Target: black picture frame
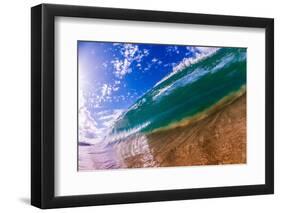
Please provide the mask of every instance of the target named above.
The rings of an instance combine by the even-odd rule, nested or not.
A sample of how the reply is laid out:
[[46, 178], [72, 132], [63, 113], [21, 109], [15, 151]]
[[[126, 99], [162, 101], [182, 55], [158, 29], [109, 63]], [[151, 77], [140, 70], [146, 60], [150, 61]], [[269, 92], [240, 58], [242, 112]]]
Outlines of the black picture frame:
[[[233, 16], [199, 14], [157, 11], [106, 8], [96, 7], [74, 6], [46, 4], [42, 4], [31, 8], [31, 204], [42, 209], [53, 208], [98, 205], [132, 203], [162, 201], [205, 198], [215, 198], [220, 197], [270, 194], [274, 193], [274, 20], [270, 18], [264, 18]], [[54, 59], [54, 21], [57, 16], [70, 17], [93, 18], [154, 22], [191, 24], [261, 28], [265, 29], [266, 35], [265, 61], [266, 107], [266, 112], [265, 161], [265, 184], [257, 185], [229, 186], [221, 187], [156, 191], [103, 194], [63, 196], [56, 197], [54, 194], [55, 185], [54, 154], [55, 110]]]

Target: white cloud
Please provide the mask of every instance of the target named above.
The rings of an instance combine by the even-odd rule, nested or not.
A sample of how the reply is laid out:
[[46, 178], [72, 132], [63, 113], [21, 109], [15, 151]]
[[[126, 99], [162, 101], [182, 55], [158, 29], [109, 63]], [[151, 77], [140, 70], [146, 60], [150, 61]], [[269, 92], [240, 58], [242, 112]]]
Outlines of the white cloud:
[[108, 64], [107, 66], [107, 63], [103, 62], [102, 65], [104, 68], [107, 68]]
[[114, 74], [117, 78], [121, 79], [127, 74], [131, 72], [130, 66], [131, 64], [131, 60], [126, 58], [123, 60], [119, 60], [119, 59], [112, 61], [113, 65], [115, 69]]
[[101, 88], [101, 93], [102, 97], [106, 97], [110, 95], [111, 95], [112, 89], [112, 87], [111, 86], [107, 84], [103, 84], [103, 86]]
[[79, 142], [85, 142], [90, 143], [97, 138], [97, 135], [101, 133], [101, 129], [100, 129], [96, 126], [98, 125], [97, 122], [92, 116], [89, 110], [87, 109], [84, 95], [81, 93], [79, 97]]
[[[123, 110], [119, 109], [111, 110], [106, 110], [96, 113], [92, 116], [91, 112], [89, 111], [88, 106], [85, 101], [85, 97], [83, 95], [79, 97], [82, 102], [80, 103], [79, 101], [79, 142], [84, 142], [92, 144], [95, 144], [101, 142], [109, 133], [117, 118], [122, 114]], [[103, 85], [104, 91], [108, 91], [108, 85]], [[107, 99], [111, 97], [107, 96], [106, 99]], [[106, 94], [106, 92], [103, 93]]]
[[114, 91], [118, 91], [119, 89], [119, 87], [115, 86], [117, 87], [112, 87], [113, 92]]
[[147, 49], [143, 49], [143, 52], [144, 56], [148, 56], [149, 54], [149, 50]]
[[152, 61], [154, 63], [158, 61], [158, 59], [157, 58], [153, 58]]
[[178, 46], [172, 45], [174, 46], [167, 46], [166, 48], [166, 52], [169, 54], [167, 55], [171, 55], [175, 53], [179, 54]]
[[121, 49], [121, 52], [122, 50], [124, 56], [127, 58], [128, 57], [132, 57], [130, 58], [134, 57], [135, 53], [138, 51], [138, 47], [137, 45], [129, 44], [124, 44], [124, 49]]
[[[112, 96], [113, 93], [118, 91], [120, 89], [121, 81], [117, 80], [114, 80], [112, 84], [106, 83], [103, 84], [96, 87], [97, 88], [92, 88], [92, 91], [87, 93], [87, 103], [91, 105], [89, 106], [96, 108], [100, 108], [104, 102], [111, 102], [114, 100]], [[79, 93], [79, 97], [81, 97], [82, 93], [81, 96]], [[86, 101], [82, 100], [80, 102], [84, 101], [84, 102]]]
[[142, 50], [143, 51], [139, 50], [139, 49], [138, 45], [132, 44], [118, 44], [121, 45], [120, 52], [122, 56], [122, 59], [116, 59], [110, 62], [113, 64], [114, 68], [114, 73], [115, 77], [120, 78], [118, 79], [123, 79], [125, 75], [126, 75], [132, 72], [131, 66], [132, 62], [136, 61], [137, 62], [141, 62], [141, 61], [143, 57], [148, 55], [149, 53], [150, 52], [146, 49]]

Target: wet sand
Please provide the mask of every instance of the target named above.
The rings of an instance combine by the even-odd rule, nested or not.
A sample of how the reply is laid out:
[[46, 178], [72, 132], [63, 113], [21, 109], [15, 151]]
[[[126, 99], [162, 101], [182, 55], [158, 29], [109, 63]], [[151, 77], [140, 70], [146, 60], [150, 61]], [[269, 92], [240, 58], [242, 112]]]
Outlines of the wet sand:
[[181, 126], [163, 131], [159, 131], [146, 135], [138, 135], [132, 136], [122, 141], [117, 141], [111, 144], [103, 145], [104, 144], [84, 146], [79, 146], [79, 170], [109, 169], [126, 168], [161, 167], [182, 166], [208, 165], [231, 164], [239, 164], [246, 163], [246, 93], [219, 109], [215, 110], [207, 116], [187, 125]]

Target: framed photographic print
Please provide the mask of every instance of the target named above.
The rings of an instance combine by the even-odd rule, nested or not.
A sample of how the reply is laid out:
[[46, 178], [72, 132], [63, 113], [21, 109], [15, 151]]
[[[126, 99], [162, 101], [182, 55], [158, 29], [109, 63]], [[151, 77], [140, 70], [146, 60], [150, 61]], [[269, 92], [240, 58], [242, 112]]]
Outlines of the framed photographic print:
[[31, 185], [31, 204], [41, 208], [51, 208], [145, 202], [267, 194], [272, 194], [274, 190], [274, 154], [273, 150], [274, 128], [274, 20], [269, 18], [245, 17], [107, 8], [43, 4], [31, 8], [31, 83], [32, 96]]

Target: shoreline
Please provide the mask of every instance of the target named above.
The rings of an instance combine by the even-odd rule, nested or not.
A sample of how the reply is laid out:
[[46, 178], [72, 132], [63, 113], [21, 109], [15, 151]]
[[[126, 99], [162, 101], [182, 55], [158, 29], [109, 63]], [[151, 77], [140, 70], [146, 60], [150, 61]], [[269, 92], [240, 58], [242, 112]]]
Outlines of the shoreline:
[[207, 114], [201, 115], [196, 118], [175, 127], [147, 134], [137, 134], [111, 144], [102, 144], [86, 146], [79, 146], [79, 171], [103, 170], [112, 169], [162, 167], [187, 166], [210, 165], [233, 164], [245, 164], [247, 159], [246, 152], [246, 92], [242, 89], [239, 93], [235, 93], [234, 98], [219, 102], [209, 109]]

